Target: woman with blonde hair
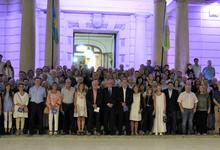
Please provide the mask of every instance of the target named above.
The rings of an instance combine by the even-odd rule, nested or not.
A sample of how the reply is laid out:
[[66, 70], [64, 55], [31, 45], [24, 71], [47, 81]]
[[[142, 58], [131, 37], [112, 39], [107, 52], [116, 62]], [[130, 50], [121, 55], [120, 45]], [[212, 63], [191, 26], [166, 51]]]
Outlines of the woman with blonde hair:
[[154, 114], [155, 116], [153, 129], [153, 133], [155, 133], [155, 135], [158, 135], [158, 132], [160, 136], [161, 135], [166, 132], [166, 121], [165, 123], [166, 119], [165, 120], [166, 116], [166, 99], [165, 95], [161, 90], [161, 86], [159, 85], [157, 85], [157, 87], [154, 98]]
[[14, 113], [13, 115], [15, 119], [16, 117], [16, 135], [22, 135], [23, 133], [24, 126], [25, 120], [25, 118], [28, 118], [28, 106], [29, 98], [28, 94], [24, 91], [24, 87], [25, 87], [23, 82], [18, 84], [18, 90], [19, 90], [16, 94], [15, 92], [14, 99]]
[[85, 120], [86, 116], [87, 118], [87, 113], [86, 96], [86, 92], [84, 83], [79, 83], [78, 88], [75, 94], [74, 99], [74, 117], [77, 117], [77, 123], [78, 129], [77, 134], [84, 134]]

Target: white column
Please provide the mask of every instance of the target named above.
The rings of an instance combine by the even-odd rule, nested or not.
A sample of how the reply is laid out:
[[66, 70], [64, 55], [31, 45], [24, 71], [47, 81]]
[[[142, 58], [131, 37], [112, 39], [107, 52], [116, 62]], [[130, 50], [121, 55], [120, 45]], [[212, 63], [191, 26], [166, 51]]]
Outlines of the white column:
[[[162, 44], [163, 36], [163, 26], [164, 14], [164, 10], [166, 6], [165, 5], [165, 0], [154, 0], [154, 24], [153, 41], [153, 61], [154, 65], [161, 65], [162, 50], [163, 42]], [[164, 65], [167, 61], [167, 54], [168, 53], [164, 52], [163, 57], [163, 63]]]
[[176, 0], [176, 27], [175, 46], [175, 67], [176, 69], [181, 71], [185, 71], [186, 64], [189, 62], [189, 36], [188, 17], [188, 0]]
[[135, 56], [134, 60], [135, 64], [135, 69], [139, 69], [139, 68], [141, 64], [145, 64], [146, 62], [147, 45], [146, 34], [147, 34], [146, 29], [146, 14], [142, 14], [138, 13], [137, 15], [136, 13], [136, 41]]
[[[53, 16], [52, 9], [52, 2], [53, 0], [48, 0], [47, 3], [47, 18], [46, 35], [46, 41], [45, 58], [45, 65], [47, 66], [51, 66], [56, 67], [54, 66], [59, 65], [60, 57], [59, 52], [60, 54], [60, 49], [59, 42], [58, 43], [57, 45], [55, 41], [54, 43], [52, 40], [52, 14]], [[58, 24], [59, 40], [60, 42], [60, 28], [59, 30], [60, 24], [59, 26], [60, 18], [60, 0], [54, 0], [55, 6], [55, 7], [57, 14]], [[52, 52], [52, 42], [53, 44], [53, 55]], [[53, 63], [52, 60], [52, 54], [53, 56]]]
[[21, 40], [20, 59], [20, 70], [24, 71], [28, 71], [30, 69], [34, 69], [35, 67], [35, 0], [22, 0], [22, 19]]

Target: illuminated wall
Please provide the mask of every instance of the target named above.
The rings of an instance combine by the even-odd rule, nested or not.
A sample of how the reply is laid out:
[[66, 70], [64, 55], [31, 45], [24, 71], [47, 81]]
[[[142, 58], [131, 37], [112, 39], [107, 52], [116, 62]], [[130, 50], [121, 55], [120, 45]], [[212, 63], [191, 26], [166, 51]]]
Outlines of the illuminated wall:
[[[60, 64], [63, 65], [71, 66], [72, 62], [71, 63], [73, 52], [73, 32], [93, 32], [100, 33], [104, 32], [113, 33], [117, 33], [117, 38], [116, 63], [118, 67], [120, 64], [124, 64], [126, 68], [133, 67], [138, 68], [140, 64], [145, 63], [147, 58], [151, 60], [152, 48], [152, 6], [153, 2], [146, 0], [141, 0], [137, 2], [130, 0], [108, 0], [100, 2], [100, 0], [94, 0], [92, 4], [90, 0], [75, 1], [71, 3], [73, 1], [67, 0], [61, 1], [60, 26]], [[45, 25], [46, 18], [46, 14], [44, 13], [46, 9], [46, 1], [37, 0], [37, 26], [40, 28], [37, 32], [39, 46], [36, 53], [36, 67], [40, 66], [41, 68], [44, 63], [44, 51], [45, 47], [44, 44], [46, 24]], [[134, 59], [138, 57], [140, 59]]]
[[15, 76], [18, 77], [20, 58], [20, 47], [21, 27], [21, 0], [1, 0], [0, 3], [0, 52], [3, 56], [4, 58], [2, 59], [7, 60], [11, 60], [13, 66], [15, 71]]
[[[220, 10], [219, 6], [217, 6], [217, 11], [213, 12], [214, 13], [218, 14], [218, 16], [216, 17], [210, 17], [210, 9], [214, 9], [213, 8], [210, 4], [205, 5], [190, 5], [189, 8], [189, 35], [190, 57], [190, 61], [192, 64], [195, 57], [199, 58], [201, 64], [203, 69], [206, 65], [207, 67], [207, 61], [212, 59], [213, 65], [216, 69], [217, 76], [220, 80], [220, 60], [219, 62], [220, 56], [220, 13], [218, 10]], [[171, 66], [172, 69], [174, 67], [175, 53], [175, 22], [176, 20], [175, 9], [171, 14], [169, 22], [170, 26], [171, 34], [170, 33], [171, 48], [168, 52], [168, 62]]]
[[[134, 1], [130, 0], [106, 0], [101, 3], [97, 0], [93, 0], [93, 4], [87, 0], [61, 0], [61, 22], [60, 45], [61, 51], [61, 65], [67, 64], [66, 65], [70, 66], [73, 52], [73, 31], [78, 30], [109, 31], [118, 32], [117, 46], [118, 50], [117, 57], [117, 65], [122, 63], [127, 67], [138, 67], [140, 63], [145, 63], [147, 59], [152, 59], [153, 9], [153, 1], [145, 0]], [[191, 5], [189, 6], [190, 56], [191, 63], [194, 57], [198, 57], [203, 68], [206, 64], [208, 59], [212, 60], [213, 64], [217, 71], [218, 78], [220, 78], [220, 13], [215, 17], [210, 17], [210, 9], [209, 4], [205, 5]], [[21, 27], [21, 0], [0, 0], [0, 53], [4, 55], [4, 60], [10, 59], [15, 69], [16, 75], [17, 76], [19, 69], [20, 43]], [[47, 0], [36, 0], [36, 67], [42, 67], [44, 64], [46, 23], [46, 12]], [[171, 14], [169, 21], [171, 33], [170, 37], [171, 41], [171, 48], [168, 53], [168, 62], [173, 69], [174, 65], [175, 45], [175, 9]], [[98, 28], [95, 22], [102, 20], [102, 26]], [[142, 45], [143, 49], [136, 45]], [[220, 9], [212, 9], [217, 11]], [[141, 24], [145, 21], [145, 25]], [[143, 27], [141, 35], [141, 29], [141, 27]]]

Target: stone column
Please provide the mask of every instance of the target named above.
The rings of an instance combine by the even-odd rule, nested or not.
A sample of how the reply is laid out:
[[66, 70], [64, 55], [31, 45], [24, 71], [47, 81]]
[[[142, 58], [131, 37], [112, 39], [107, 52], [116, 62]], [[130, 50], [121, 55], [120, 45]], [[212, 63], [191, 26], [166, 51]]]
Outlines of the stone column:
[[176, 69], [181, 71], [185, 71], [186, 65], [189, 61], [189, 36], [188, 17], [188, 0], [176, 0], [176, 27], [175, 46], [175, 67]]
[[[163, 29], [164, 11], [166, 6], [165, 1], [166, 0], [154, 0], [154, 24], [153, 41], [153, 61], [154, 65], [161, 65], [162, 50], [163, 42]], [[164, 52], [163, 57], [163, 64], [166, 64], [167, 60], [167, 52]]]
[[21, 40], [20, 59], [20, 70], [24, 71], [28, 71], [30, 69], [34, 69], [35, 67], [35, 0], [22, 0], [22, 19], [21, 36]]
[[146, 60], [147, 46], [146, 33], [147, 35], [146, 28], [146, 19], [147, 15], [146, 14], [142, 14], [138, 13], [137, 15], [136, 13], [136, 41], [135, 54], [134, 52], [135, 56], [134, 60], [135, 64], [135, 69], [139, 69], [140, 65], [142, 64], [146, 64]]
[[[46, 35], [46, 40], [45, 57], [45, 65], [52, 67], [50, 66], [56, 67], [54, 66], [59, 65], [60, 59], [60, 54], [59, 56], [60, 50], [60, 45], [59, 47], [60, 37], [60, 33], [59, 29], [60, 25], [60, 1], [58, 0], [49, 0], [47, 2], [47, 18]], [[52, 22], [53, 14], [52, 5], [53, 1], [54, 1], [55, 8], [57, 13], [58, 25], [58, 38], [59, 40], [57, 44], [53, 39], [52, 41]], [[52, 50], [52, 46], [53, 48], [53, 53]], [[52, 57], [53, 55], [53, 59]]]

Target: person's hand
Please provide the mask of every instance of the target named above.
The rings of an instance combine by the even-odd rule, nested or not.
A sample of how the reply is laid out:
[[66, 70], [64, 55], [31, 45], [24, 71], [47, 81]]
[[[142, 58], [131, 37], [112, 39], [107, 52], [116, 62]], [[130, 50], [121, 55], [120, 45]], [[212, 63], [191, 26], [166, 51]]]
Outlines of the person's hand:
[[209, 108], [207, 113], [210, 114], [211, 112], [211, 110]]
[[194, 114], [196, 112], [196, 108], [194, 108], [193, 110]]
[[113, 105], [111, 103], [107, 103], [107, 106], [110, 108], [112, 108]]
[[96, 109], [97, 107], [97, 105], [95, 104], [93, 104], [93, 108]]
[[125, 107], [126, 105], [126, 103], [122, 102], [122, 106]]
[[154, 117], [155, 113], [155, 109], [152, 114]]
[[139, 112], [139, 114], [142, 113], [142, 109], [140, 109]]
[[184, 111], [184, 109], [180, 109], [181, 111], [182, 114]]

